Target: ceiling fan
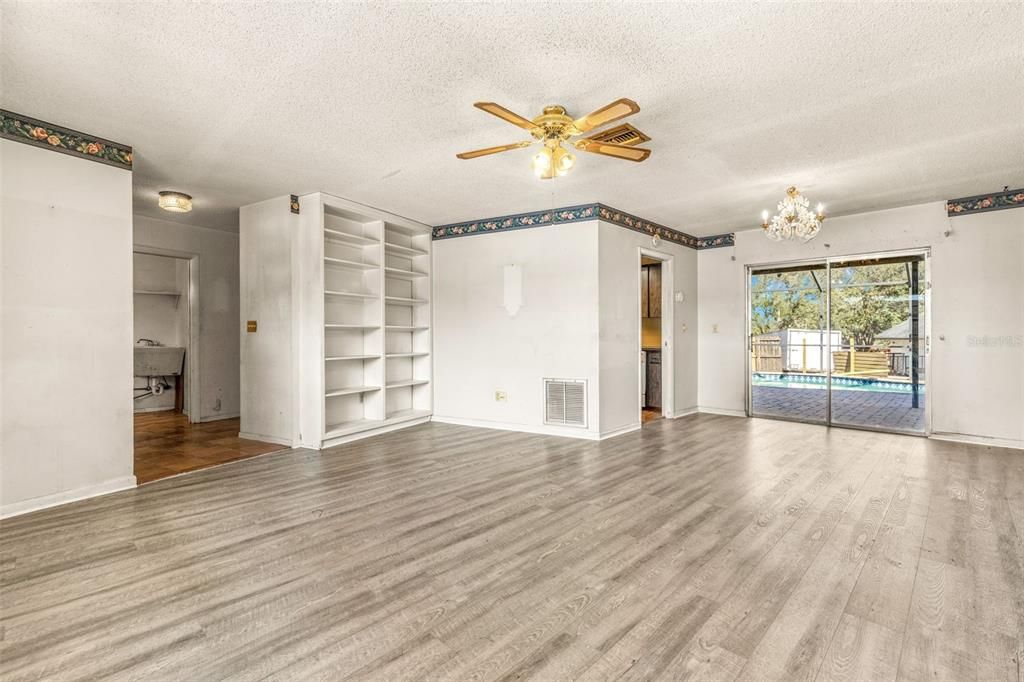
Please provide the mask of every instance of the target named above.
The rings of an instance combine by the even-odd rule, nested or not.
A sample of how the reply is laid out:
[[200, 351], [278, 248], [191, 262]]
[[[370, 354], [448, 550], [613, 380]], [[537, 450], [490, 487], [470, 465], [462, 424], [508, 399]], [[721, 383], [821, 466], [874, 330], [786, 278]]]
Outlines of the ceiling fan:
[[568, 115], [564, 107], [557, 105], [545, 107], [541, 115], [531, 120], [517, 114], [493, 102], [476, 102], [474, 106], [528, 131], [534, 139], [456, 154], [459, 159], [471, 159], [492, 154], [528, 147], [537, 142], [544, 146], [533, 158], [533, 169], [538, 178], [547, 179], [567, 174], [575, 165], [575, 156], [561, 145], [565, 142], [582, 151], [638, 162], [646, 160], [652, 151], [636, 146], [651, 139], [628, 123], [598, 132], [574, 141], [569, 140], [640, 111], [638, 105], [633, 100], [621, 98], [581, 118], [574, 119]]

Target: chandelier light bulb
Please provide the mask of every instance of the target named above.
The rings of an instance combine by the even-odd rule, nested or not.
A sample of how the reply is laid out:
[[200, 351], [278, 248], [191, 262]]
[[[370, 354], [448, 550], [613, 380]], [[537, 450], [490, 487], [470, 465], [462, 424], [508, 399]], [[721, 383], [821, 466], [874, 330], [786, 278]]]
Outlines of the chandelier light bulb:
[[767, 210], [763, 210], [761, 216], [763, 226], [768, 224], [769, 216], [769, 211]]

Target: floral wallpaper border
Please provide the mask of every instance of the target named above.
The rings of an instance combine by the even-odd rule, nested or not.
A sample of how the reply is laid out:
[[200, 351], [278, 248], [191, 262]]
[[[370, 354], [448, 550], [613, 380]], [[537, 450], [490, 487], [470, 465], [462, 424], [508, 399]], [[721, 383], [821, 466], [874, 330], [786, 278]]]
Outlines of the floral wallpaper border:
[[598, 205], [593, 203], [585, 205], [497, 217], [438, 226], [432, 228], [432, 236], [434, 240], [530, 228], [557, 223], [564, 223], [595, 219], [597, 215]]
[[657, 235], [660, 239], [691, 248], [698, 248], [698, 238], [692, 236], [674, 229], [663, 226], [599, 203], [599, 217], [604, 220], [618, 225], [653, 237]]
[[1020, 207], [1024, 207], [1024, 188], [1012, 190], [1005, 189], [1001, 192], [948, 200], [946, 205], [947, 215], [951, 217], [989, 211]]
[[437, 240], [538, 227], [554, 224], [599, 219], [651, 236], [656, 235], [669, 242], [695, 249], [720, 247], [734, 245], [734, 235], [727, 234], [698, 238], [679, 231], [638, 217], [599, 203], [581, 205], [442, 225], [432, 228], [432, 239]]
[[12, 112], [0, 109], [0, 137], [79, 157], [132, 171], [133, 157], [132, 147], [69, 129]]

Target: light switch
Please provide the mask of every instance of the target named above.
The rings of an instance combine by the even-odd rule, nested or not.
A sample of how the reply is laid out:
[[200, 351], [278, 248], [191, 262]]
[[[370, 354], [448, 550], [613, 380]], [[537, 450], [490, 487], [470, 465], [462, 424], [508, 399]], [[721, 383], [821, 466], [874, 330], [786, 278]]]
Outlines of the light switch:
[[497, 390], [495, 392], [495, 401], [499, 402], [503, 402], [507, 401], [507, 394], [505, 391]]

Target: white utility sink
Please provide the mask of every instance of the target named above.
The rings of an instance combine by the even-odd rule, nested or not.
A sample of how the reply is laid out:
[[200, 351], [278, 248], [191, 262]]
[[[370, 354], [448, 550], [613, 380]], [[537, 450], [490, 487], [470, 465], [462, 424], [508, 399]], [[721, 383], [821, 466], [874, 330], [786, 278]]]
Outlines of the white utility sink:
[[154, 346], [134, 346], [134, 376], [143, 377], [181, 375], [185, 349], [178, 347]]

